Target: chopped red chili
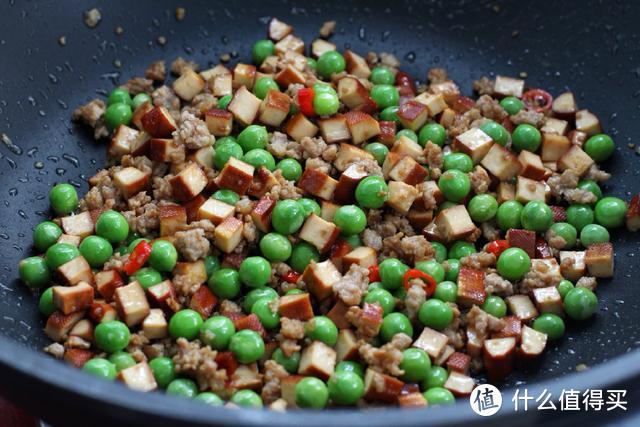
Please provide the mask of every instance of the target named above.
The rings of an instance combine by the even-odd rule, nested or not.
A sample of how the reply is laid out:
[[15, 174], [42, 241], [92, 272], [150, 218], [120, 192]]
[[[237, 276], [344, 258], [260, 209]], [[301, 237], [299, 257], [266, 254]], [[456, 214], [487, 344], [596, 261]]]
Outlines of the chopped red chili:
[[486, 252], [494, 254], [497, 257], [495, 258], [499, 257], [502, 252], [510, 247], [510, 245], [507, 240], [495, 240], [487, 244], [486, 248]]
[[129, 256], [123, 267], [123, 271], [129, 276], [133, 274], [141, 268], [145, 263], [151, 254], [152, 248], [151, 244], [145, 240], [141, 240], [136, 246]]
[[553, 100], [552, 95], [545, 91], [541, 89], [530, 89], [522, 95], [522, 100], [527, 107], [528, 108], [540, 112], [547, 110], [551, 107]]
[[369, 278], [369, 283], [376, 282], [380, 282], [379, 265], [369, 266], [369, 273], [368, 280]]
[[282, 276], [282, 280], [289, 283], [297, 283], [301, 275], [301, 274], [293, 270], [290, 270]]
[[314, 92], [312, 88], [301, 88], [297, 93], [299, 108], [303, 115], [308, 116], [312, 116], [316, 113], [314, 111], [313, 104]]
[[416, 269], [410, 269], [404, 274], [403, 279], [403, 284], [405, 289], [408, 290], [410, 286], [410, 281], [413, 279], [420, 279], [426, 285], [425, 290], [427, 297], [429, 297], [434, 294], [436, 287], [436, 283], [434, 279], [428, 274], [420, 270]]

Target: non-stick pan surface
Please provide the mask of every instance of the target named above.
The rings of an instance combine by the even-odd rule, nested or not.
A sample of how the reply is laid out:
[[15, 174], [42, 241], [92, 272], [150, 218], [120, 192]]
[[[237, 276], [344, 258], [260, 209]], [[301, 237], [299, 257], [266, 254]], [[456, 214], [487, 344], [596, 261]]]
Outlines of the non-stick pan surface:
[[[294, 25], [297, 33], [310, 43], [325, 20], [338, 20], [338, 30], [333, 39], [340, 49], [348, 47], [358, 52], [387, 51], [397, 54], [403, 69], [423, 81], [430, 66], [445, 67], [466, 93], [471, 91], [470, 80], [492, 73], [511, 75], [526, 73], [528, 87], [543, 87], [555, 95], [569, 88], [576, 94], [579, 105], [596, 113], [618, 144], [614, 158], [604, 166], [615, 175], [604, 187], [605, 192], [625, 198], [640, 190], [639, 170], [640, 158], [628, 144], [636, 142], [640, 88], [640, 64], [637, 22], [640, 17], [640, 5], [636, 2], [422, 1], [313, 2], [261, 1], [230, 2], [157, 0], [88, 2], [87, 1], [4, 1], [0, 6], [0, 132], [7, 135], [0, 148], [0, 390], [39, 415], [63, 425], [141, 424], [162, 425], [185, 420], [194, 425], [234, 424], [313, 425], [408, 425], [486, 421], [473, 414], [464, 400], [453, 408], [397, 412], [396, 408], [375, 412], [337, 411], [279, 414], [254, 411], [225, 411], [154, 394], [144, 395], [81, 374], [39, 352], [47, 342], [33, 295], [17, 281], [17, 261], [31, 253], [31, 229], [48, 215], [47, 191], [56, 182], [70, 182], [86, 192], [86, 180], [105, 162], [105, 144], [93, 141], [87, 130], [69, 122], [74, 107], [141, 73], [150, 61], [184, 56], [205, 65], [218, 63], [219, 56], [228, 52], [235, 60], [248, 60], [252, 42], [263, 37], [269, 17], [275, 16]], [[599, 287], [600, 309], [594, 320], [578, 325], [571, 324], [565, 338], [548, 350], [541, 364], [524, 373], [514, 374], [504, 387], [529, 386], [532, 394], [547, 387], [557, 399], [562, 388], [627, 388], [631, 410], [640, 367], [638, 316], [640, 275], [638, 235], [615, 231], [616, 275], [612, 281], [602, 281]], [[512, 391], [506, 391], [502, 416], [519, 416], [522, 423], [538, 418], [579, 417], [592, 422], [614, 413], [513, 413]], [[102, 11], [102, 21], [93, 31], [84, 25], [81, 12], [95, 5]], [[178, 5], [187, 8], [185, 21], [177, 22], [173, 12]], [[592, 368], [576, 375], [579, 363]], [[167, 39], [165, 46], [157, 42], [159, 35]], [[120, 36], [113, 30], [119, 26], [125, 30]], [[67, 45], [58, 43], [64, 35]]]

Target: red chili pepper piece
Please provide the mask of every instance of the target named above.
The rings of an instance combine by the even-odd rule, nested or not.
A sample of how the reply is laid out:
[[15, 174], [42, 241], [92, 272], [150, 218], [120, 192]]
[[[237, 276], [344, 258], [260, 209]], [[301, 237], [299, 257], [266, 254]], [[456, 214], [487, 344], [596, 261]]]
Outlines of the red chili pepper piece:
[[227, 371], [227, 376], [231, 377], [238, 367], [238, 363], [236, 359], [234, 354], [230, 351], [224, 351], [222, 352], [218, 352], [215, 358], [215, 362], [217, 363], [219, 369], [223, 369]]
[[486, 252], [494, 254], [497, 257], [495, 258], [499, 257], [502, 252], [510, 247], [510, 245], [507, 240], [495, 240], [487, 244], [486, 248]]
[[526, 107], [534, 110], [540, 112], [547, 110], [552, 107], [553, 98], [551, 94], [541, 89], [530, 89], [522, 95], [522, 100]]
[[420, 270], [416, 269], [410, 269], [404, 274], [403, 279], [403, 284], [405, 289], [408, 290], [410, 286], [410, 281], [413, 279], [420, 279], [424, 282], [426, 286], [425, 290], [427, 297], [429, 297], [434, 294], [436, 287], [436, 283], [434, 279], [429, 275]]
[[152, 247], [146, 240], [142, 240], [136, 246], [125, 263], [123, 267], [123, 271], [129, 276], [133, 274], [141, 268], [145, 263], [149, 257], [151, 253]]
[[289, 270], [286, 274], [282, 276], [282, 280], [289, 283], [297, 283], [301, 275], [301, 274], [293, 270]]
[[379, 282], [381, 280], [379, 272], [379, 265], [369, 266], [369, 273], [368, 280], [369, 278], [369, 283], [375, 282]]
[[330, 249], [330, 257], [333, 261], [333, 259], [340, 259], [347, 254], [352, 251], [353, 248], [351, 246], [346, 240], [339, 238], [332, 245]]
[[303, 88], [299, 90], [297, 95], [298, 99], [299, 108], [303, 115], [308, 116], [313, 116], [315, 113], [313, 107], [314, 90], [311, 88]]

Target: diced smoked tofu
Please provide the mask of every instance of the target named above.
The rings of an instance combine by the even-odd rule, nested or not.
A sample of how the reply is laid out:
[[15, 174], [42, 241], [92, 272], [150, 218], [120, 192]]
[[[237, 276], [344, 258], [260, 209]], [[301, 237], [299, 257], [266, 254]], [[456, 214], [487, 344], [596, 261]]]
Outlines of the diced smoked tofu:
[[179, 159], [184, 158], [185, 149], [184, 145], [175, 143], [174, 139], [160, 138], [149, 139], [149, 153], [151, 160], [159, 162], [172, 162], [173, 159]]
[[94, 327], [91, 320], [85, 318], [76, 323], [69, 333], [69, 336], [76, 336], [81, 338], [87, 341], [93, 341], [94, 337]]
[[544, 350], [548, 339], [547, 335], [525, 325], [522, 327], [521, 338], [521, 343], [518, 355], [526, 360], [540, 356]]
[[286, 402], [288, 406], [293, 408], [297, 407], [296, 402], [295, 392], [295, 388], [298, 382], [306, 377], [302, 375], [290, 375], [285, 377], [281, 381], [281, 393], [282, 397]]
[[518, 159], [522, 166], [521, 176], [534, 180], [539, 181], [544, 179], [546, 174], [545, 168], [543, 164], [540, 156], [529, 151], [522, 150], [518, 157]]
[[364, 58], [356, 54], [350, 50], [344, 50], [344, 57], [346, 65], [346, 71], [350, 74], [362, 79], [367, 79], [371, 76], [371, 71], [367, 63]]
[[249, 365], [240, 364], [231, 376], [230, 388], [241, 390], [250, 389], [258, 389], [262, 384], [262, 375], [260, 374], [256, 363], [255, 362]]
[[325, 200], [321, 201], [321, 218], [327, 221], [333, 221], [336, 212], [340, 207], [340, 205], [334, 203], [329, 201], [323, 201]]
[[533, 231], [521, 229], [508, 229], [506, 237], [508, 242], [511, 247], [515, 247], [519, 248], [523, 250], [528, 254], [531, 259], [535, 258], [536, 240], [536, 233]]
[[251, 185], [248, 191], [248, 195], [258, 198], [262, 197], [274, 187], [274, 186], [278, 184], [278, 180], [276, 178], [273, 173], [263, 166], [260, 166], [255, 172]]
[[424, 210], [422, 207], [418, 208], [412, 207], [407, 214], [407, 218], [413, 227], [417, 229], [423, 229], [432, 222], [434, 213], [433, 210]]
[[455, 110], [454, 110], [450, 108], [446, 108], [441, 114], [439, 123], [443, 126], [447, 128], [451, 127], [454, 123], [458, 115]]
[[398, 138], [391, 151], [398, 154], [402, 155], [406, 155], [411, 157], [416, 160], [424, 156], [423, 152], [423, 148], [420, 144], [403, 135]]
[[154, 138], [170, 138], [172, 133], [177, 129], [176, 123], [172, 116], [166, 108], [162, 106], [157, 106], [148, 111], [141, 119], [141, 123], [145, 131]]
[[548, 287], [532, 289], [532, 297], [539, 312], [542, 313], [551, 313], [562, 317], [564, 313], [562, 299], [556, 286], [550, 286]]
[[491, 137], [478, 128], [472, 128], [454, 138], [452, 145], [453, 149], [464, 153], [470, 156], [474, 163], [477, 164], [485, 157], [494, 143]]
[[519, 98], [522, 96], [525, 82], [521, 79], [517, 79], [498, 75], [495, 79], [494, 86], [494, 94], [501, 98], [503, 97], [512, 96]]
[[248, 190], [252, 182], [255, 169], [253, 166], [235, 158], [236, 157], [231, 157], [225, 165], [216, 180], [217, 185], [221, 188], [233, 190], [240, 195], [244, 195]]
[[142, 117], [147, 113], [154, 108], [151, 102], [145, 102], [139, 106], [134, 110], [132, 115], [131, 122], [139, 131], [144, 129], [142, 122]]
[[66, 315], [58, 311], [55, 311], [48, 317], [44, 331], [48, 338], [55, 342], [60, 342], [67, 338], [68, 335], [71, 330], [84, 316], [84, 312], [80, 311], [71, 313]]
[[503, 203], [504, 201], [511, 200], [515, 200], [515, 185], [511, 183], [502, 181], [498, 185], [497, 198], [499, 203]]
[[586, 267], [586, 251], [560, 251], [559, 256], [561, 273], [564, 278], [573, 282], [577, 281], [581, 277], [585, 275]]
[[511, 313], [519, 318], [523, 321], [531, 320], [538, 316], [538, 312], [535, 307], [528, 295], [516, 294], [518, 295], [513, 295], [506, 298], [507, 305]]
[[613, 245], [609, 241], [604, 243], [600, 243], [589, 245], [586, 251], [585, 258], [585, 263], [590, 275], [591, 275], [597, 278], [608, 278], [613, 277], [614, 265], [614, 260]]
[[599, 120], [594, 114], [587, 110], [581, 110], [576, 112], [575, 117], [575, 129], [582, 132], [586, 133], [587, 136], [591, 136], [602, 132], [601, 124]]
[[346, 105], [351, 110], [359, 109], [371, 102], [369, 91], [364, 86], [357, 78], [349, 76], [339, 79], [337, 86], [337, 91], [340, 101]]
[[430, 117], [434, 117], [439, 114], [443, 111], [448, 107], [443, 94], [436, 94], [425, 92], [416, 97], [414, 100], [426, 106], [428, 113]]
[[270, 126], [277, 127], [284, 121], [288, 114], [290, 109], [290, 100], [289, 96], [281, 92], [274, 90], [269, 90], [268, 94], [262, 102], [260, 108], [259, 120], [260, 122]]
[[94, 352], [89, 349], [68, 347], [64, 349], [64, 355], [63, 357], [64, 361], [68, 363], [77, 368], [81, 368], [91, 359], [95, 356]]
[[453, 241], [465, 238], [474, 232], [476, 228], [469, 215], [465, 206], [463, 205], [457, 205], [444, 210], [439, 213], [435, 220], [436, 225], [441, 229], [445, 237], [449, 241]]
[[257, 79], [256, 78], [256, 67], [252, 65], [248, 64], [244, 64], [238, 63], [233, 71], [233, 78], [232, 85], [234, 89], [240, 88], [244, 85], [250, 91], [253, 87], [254, 83]]
[[139, 324], [148, 316], [150, 309], [144, 290], [138, 282], [134, 281], [125, 286], [116, 288], [115, 293], [115, 299], [116, 307], [119, 315], [128, 326], [133, 326]]
[[186, 210], [183, 206], [177, 205], [163, 205], [159, 207], [160, 229], [160, 236], [171, 236], [183, 226], [187, 224], [187, 215]]
[[321, 135], [325, 141], [330, 144], [333, 143], [349, 140], [351, 135], [345, 117], [341, 115], [337, 115], [323, 120], [317, 120]]
[[389, 190], [387, 204], [397, 211], [404, 214], [408, 212], [419, 193], [415, 187], [406, 183], [397, 181], [389, 181], [388, 186]]
[[425, 124], [428, 118], [429, 110], [427, 106], [417, 101], [409, 100], [400, 106], [397, 112], [400, 121], [404, 127], [412, 130], [417, 131]]
[[541, 181], [537, 181], [523, 176], [517, 176], [516, 196], [516, 200], [524, 204], [530, 201], [540, 201], [544, 202], [546, 198], [545, 195], [545, 183]]
[[419, 337], [414, 342], [412, 346], [423, 350], [434, 360], [436, 359], [443, 353], [448, 342], [448, 337], [445, 335], [435, 330], [428, 327], [425, 327]]
[[314, 124], [301, 113], [298, 113], [291, 118], [285, 125], [285, 130], [288, 135], [296, 141], [300, 141], [305, 137], [314, 137], [318, 131], [318, 127]]
[[280, 87], [286, 88], [293, 84], [304, 84], [306, 79], [304, 74], [293, 66], [288, 65], [277, 74], [274, 79]]
[[188, 161], [192, 161], [203, 167], [209, 168], [213, 168], [214, 164], [213, 159], [214, 154], [214, 150], [213, 146], [206, 146], [191, 152], [187, 158]]
[[146, 392], [154, 390], [158, 387], [154, 376], [147, 362], [143, 361], [131, 367], [120, 370], [117, 375], [118, 379], [130, 388], [134, 390]]
[[85, 282], [81, 282], [74, 286], [53, 286], [53, 303], [59, 311], [66, 315], [89, 308], [93, 302], [94, 295], [94, 291], [92, 286]]
[[567, 121], [551, 117], [548, 117], [545, 122], [545, 123], [540, 129], [543, 135], [546, 133], [551, 134], [562, 135], [566, 134], [569, 126]]
[[344, 114], [351, 136], [351, 138], [354, 144], [359, 144], [379, 134], [380, 130], [379, 123], [372, 116], [361, 111], [350, 111]]
[[95, 300], [88, 312], [89, 317], [95, 322], [100, 323], [118, 319], [118, 316], [116, 309], [112, 305], [101, 301], [103, 300]]
[[444, 366], [445, 364], [449, 359], [455, 352], [454, 348], [450, 345], [447, 345], [441, 355], [436, 359], [432, 362], [432, 365], [440, 366]]
[[364, 150], [349, 144], [342, 143], [337, 153], [336, 158], [334, 162], [334, 166], [340, 171], [345, 171], [348, 166], [353, 163], [357, 162], [359, 160], [370, 159], [374, 159], [372, 154]]
[[416, 187], [420, 192], [422, 194], [427, 194], [434, 199], [437, 204], [440, 204], [446, 200], [436, 181], [431, 180], [429, 181], [425, 181], [420, 183]]
[[131, 144], [138, 136], [140, 132], [125, 125], [120, 125], [116, 128], [109, 147], [108, 154], [113, 157], [121, 157], [131, 152]]
[[467, 354], [459, 352], [453, 352], [448, 358], [446, 362], [447, 369], [451, 371], [455, 371], [466, 375], [469, 371], [471, 361], [471, 357]]
[[318, 169], [310, 168], [306, 168], [298, 183], [298, 187], [312, 195], [327, 200], [332, 200], [334, 192], [339, 181], [337, 181]]
[[299, 238], [315, 246], [321, 254], [322, 253], [327, 252], [340, 234], [340, 229], [333, 223], [325, 220], [313, 213], [311, 213], [307, 218], [300, 232]]
[[521, 335], [522, 320], [516, 316], [510, 315], [512, 316], [505, 316], [501, 319], [504, 321], [504, 327], [492, 335], [493, 338], [502, 338], [511, 337], [515, 338], [518, 343]]
[[572, 145], [568, 151], [558, 159], [558, 166], [561, 171], [572, 170], [576, 175], [581, 176], [596, 162], [577, 145]]
[[164, 309], [168, 309], [170, 304], [171, 304], [170, 300], [175, 298], [175, 293], [174, 286], [171, 280], [165, 280], [161, 282], [148, 288], [147, 291], [149, 295], [156, 304], [160, 307]]
[[227, 96], [232, 94], [233, 90], [233, 76], [230, 74], [222, 74], [214, 77], [210, 82], [210, 86], [214, 96], [221, 97]]
[[168, 337], [168, 326], [163, 310], [158, 308], [155, 308], [150, 310], [149, 314], [144, 320], [142, 324], [142, 329], [146, 338], [153, 339], [162, 339]]
[[334, 199], [341, 204], [349, 204], [355, 202], [355, 191], [360, 181], [366, 177], [368, 173], [364, 166], [356, 163], [348, 167], [340, 176], [334, 194]]
[[61, 218], [61, 224], [65, 234], [74, 236], [85, 237], [94, 233], [94, 223], [91, 216], [91, 214], [87, 211], [77, 214]]
[[[173, 195], [176, 200], [183, 201], [187, 201], [192, 199], [202, 192], [206, 186], [208, 181], [206, 176], [199, 165], [195, 163], [191, 163], [179, 173], [169, 180], [173, 190]], [[236, 159], [232, 158], [230, 161]]]
[[398, 398], [398, 404], [400, 407], [407, 408], [422, 407], [427, 406], [427, 402], [422, 393], [418, 392], [413, 392], [406, 394], [401, 394]]
[[209, 131], [212, 135], [217, 136], [226, 136], [230, 134], [232, 129], [233, 123], [233, 115], [229, 111], [216, 108], [206, 111], [205, 116], [205, 120]]
[[283, 38], [275, 44], [275, 50], [276, 54], [280, 55], [284, 55], [287, 51], [291, 50], [300, 54], [304, 54], [304, 42], [300, 38], [296, 37], [292, 34], [289, 34]]
[[205, 268], [204, 260], [201, 259], [196, 261], [190, 262], [178, 262], [174, 268], [172, 272], [174, 276], [183, 276], [188, 282], [193, 284], [204, 283], [207, 279], [206, 266]]
[[278, 308], [280, 316], [303, 321], [311, 319], [314, 315], [309, 293], [301, 293], [303, 294], [285, 295], [279, 298], [279, 308]]
[[493, 144], [488, 152], [481, 161], [481, 165], [497, 178], [503, 181], [507, 181], [520, 173], [521, 165], [516, 156], [505, 148], [498, 144]]
[[626, 215], [626, 226], [629, 231], [635, 232], [640, 229], [640, 195], [633, 195], [629, 203], [628, 209]]
[[364, 268], [368, 268], [372, 266], [377, 265], [377, 254], [375, 249], [365, 246], [360, 246], [343, 256], [342, 262], [343, 270], [348, 271], [351, 265], [354, 264], [358, 265]]
[[365, 374], [364, 383], [365, 387], [364, 400], [375, 402], [392, 403], [396, 403], [404, 386], [404, 383], [396, 378], [373, 370], [374, 369], [368, 368]]
[[93, 273], [90, 266], [84, 257], [80, 255], [58, 267], [57, 272], [59, 276], [65, 284], [72, 286], [84, 281], [85, 282], [92, 284], [94, 280], [93, 277]]
[[292, 33], [293, 27], [281, 21], [276, 18], [272, 18], [269, 24], [268, 30], [269, 36], [272, 40], [277, 41], [281, 40], [288, 35]]
[[488, 339], [484, 341], [483, 361], [488, 377], [491, 381], [500, 381], [504, 379], [510, 374], [514, 367], [515, 361], [516, 339], [512, 337], [500, 338]]
[[176, 94], [182, 99], [186, 101], [190, 101], [198, 94], [204, 90], [206, 83], [204, 79], [197, 73], [188, 67], [185, 67], [183, 72], [180, 77], [173, 82], [173, 88]]
[[80, 236], [75, 236], [63, 233], [64, 234], [61, 234], [57, 241], [57, 243], [66, 243], [72, 245], [78, 248], [80, 244], [82, 239]]
[[96, 289], [98, 292], [106, 302], [112, 302], [114, 293], [116, 288], [124, 285], [124, 281], [118, 272], [114, 270], [107, 270], [95, 273], [95, 279]]
[[441, 94], [443, 97], [445, 102], [450, 105], [460, 97], [460, 91], [458, 85], [454, 82], [450, 80], [438, 83], [433, 83], [429, 85], [429, 92], [436, 94]]
[[450, 391], [455, 396], [460, 397], [469, 396], [475, 387], [474, 379], [466, 375], [462, 374], [458, 372], [452, 371], [449, 375], [443, 387]]
[[123, 194], [127, 198], [129, 198], [141, 191], [147, 188], [149, 181], [150, 173], [145, 173], [134, 167], [126, 167], [115, 172], [113, 176], [115, 185]]
[[250, 214], [253, 221], [256, 227], [261, 231], [265, 233], [269, 233], [271, 226], [271, 214], [275, 206], [276, 202], [272, 197], [264, 196], [255, 204]]
[[242, 239], [243, 222], [231, 216], [224, 219], [216, 228], [214, 232], [214, 245], [219, 249], [226, 253], [231, 253], [238, 245]]
[[311, 53], [314, 58], [319, 58], [322, 54], [327, 52], [336, 50], [336, 45], [323, 39], [317, 39], [312, 42], [311, 47]]
[[[335, 325], [339, 330], [350, 329], [352, 325], [346, 318], [346, 314], [350, 307], [348, 306], [340, 300], [337, 300], [331, 309], [326, 313], [326, 317], [333, 321]], [[337, 351], [337, 345], [336, 348]], [[356, 351], [357, 354], [357, 348]]]
[[[401, 158], [391, 169], [388, 173], [388, 178], [397, 181], [401, 181], [410, 185], [416, 185], [424, 181], [428, 174], [426, 169], [410, 156], [406, 156]], [[387, 158], [392, 154], [390, 152]]]
[[325, 381], [334, 373], [337, 355], [335, 350], [324, 343], [320, 341], [313, 341], [310, 345], [303, 350], [301, 355], [298, 373], [302, 375], [307, 375], [319, 377]]
[[393, 146], [396, 139], [396, 123], [392, 121], [379, 121], [380, 130], [380, 134], [378, 136], [378, 140], [382, 143], [388, 146]]
[[234, 116], [235, 119], [240, 123], [245, 126], [252, 124], [257, 116], [262, 101], [249, 91], [246, 86], [241, 86], [235, 93], [227, 108]]
[[224, 219], [233, 215], [235, 211], [235, 207], [223, 202], [213, 198], [209, 198], [199, 207], [197, 215], [198, 219], [208, 219], [216, 225], [220, 224]]
[[561, 94], [555, 98], [552, 104], [552, 109], [553, 115], [559, 118], [567, 120], [572, 120], [576, 117], [577, 107], [576, 102], [573, 93], [569, 92], [566, 92]]
[[457, 298], [457, 302], [464, 306], [481, 305], [484, 303], [486, 296], [486, 292], [484, 282], [484, 273], [483, 271], [467, 267], [462, 267], [460, 270], [457, 281], [458, 287]]
[[343, 277], [333, 263], [329, 260], [323, 262], [317, 263], [312, 259], [304, 271], [302, 277], [309, 291], [316, 299], [321, 300], [325, 299], [333, 294], [333, 284], [340, 280]]

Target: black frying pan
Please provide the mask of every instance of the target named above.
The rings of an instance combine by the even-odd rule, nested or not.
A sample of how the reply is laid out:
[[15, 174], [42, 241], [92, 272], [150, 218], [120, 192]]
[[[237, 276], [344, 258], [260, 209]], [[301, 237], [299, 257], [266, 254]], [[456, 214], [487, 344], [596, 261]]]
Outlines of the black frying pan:
[[[258, 411], [218, 409], [156, 394], [142, 394], [87, 376], [41, 353], [47, 342], [33, 295], [17, 281], [17, 261], [31, 253], [31, 229], [48, 215], [47, 191], [54, 183], [67, 181], [86, 191], [86, 180], [105, 162], [105, 144], [94, 142], [86, 130], [69, 122], [72, 109], [143, 70], [152, 60], [185, 56], [207, 65], [226, 52], [247, 61], [252, 43], [265, 35], [267, 19], [272, 15], [294, 25], [297, 33], [311, 42], [324, 20], [337, 19], [339, 28], [332, 41], [361, 53], [371, 50], [394, 52], [403, 62], [402, 68], [423, 81], [430, 66], [443, 66], [469, 93], [471, 80], [492, 72], [512, 76], [526, 71], [528, 86], [544, 88], [556, 95], [568, 88], [576, 94], [579, 105], [594, 111], [617, 142], [616, 154], [604, 167], [615, 174], [603, 190], [626, 199], [640, 188], [638, 177], [640, 158], [626, 145], [636, 140], [640, 86], [640, 57], [637, 22], [640, 17], [639, 2], [595, 2], [455, 1], [430, 2], [394, 1], [294, 3], [283, 1], [225, 2], [155, 0], [87, 2], [77, 0], [29, 2], [13, 1], [0, 4], [0, 132], [6, 133], [17, 147], [0, 145], [0, 392], [34, 413], [60, 425], [105, 425], [146, 424], [158, 426], [184, 422], [193, 425], [348, 425], [352, 426], [442, 424], [497, 422], [496, 416], [487, 420], [474, 415], [465, 399], [452, 408], [417, 410], [334, 411], [277, 413]], [[533, 396], [546, 388], [557, 398], [561, 389], [626, 388], [631, 410], [634, 406], [640, 369], [638, 313], [639, 236], [619, 231], [615, 233], [616, 278], [599, 286], [600, 309], [594, 320], [578, 325], [570, 324], [565, 338], [547, 351], [541, 365], [511, 376], [505, 388], [526, 385]], [[512, 390], [506, 391], [501, 415], [520, 424], [542, 421], [564, 425], [570, 415], [574, 422], [600, 423], [614, 419], [621, 412], [513, 412]], [[96, 5], [104, 17], [96, 29], [90, 30], [83, 24], [82, 11]], [[175, 6], [187, 7], [186, 20], [177, 23], [174, 17]], [[578, 363], [592, 367], [588, 372], [575, 373]], [[168, 38], [165, 47], [156, 42], [158, 35]], [[116, 25], [125, 29], [121, 37], [113, 33]], [[58, 44], [59, 36], [67, 36], [64, 48]], [[113, 65], [119, 59], [122, 69]]]

